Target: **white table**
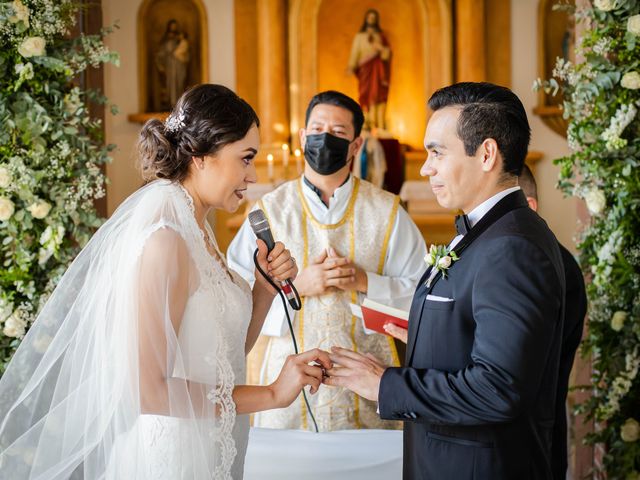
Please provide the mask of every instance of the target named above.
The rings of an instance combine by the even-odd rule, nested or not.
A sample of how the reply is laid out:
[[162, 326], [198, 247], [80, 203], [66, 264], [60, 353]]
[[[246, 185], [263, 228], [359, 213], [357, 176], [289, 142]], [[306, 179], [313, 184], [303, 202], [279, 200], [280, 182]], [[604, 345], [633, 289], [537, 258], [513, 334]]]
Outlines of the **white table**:
[[245, 464], [244, 480], [383, 480], [393, 480], [402, 478], [402, 430], [348, 430], [316, 434], [306, 431], [251, 428]]

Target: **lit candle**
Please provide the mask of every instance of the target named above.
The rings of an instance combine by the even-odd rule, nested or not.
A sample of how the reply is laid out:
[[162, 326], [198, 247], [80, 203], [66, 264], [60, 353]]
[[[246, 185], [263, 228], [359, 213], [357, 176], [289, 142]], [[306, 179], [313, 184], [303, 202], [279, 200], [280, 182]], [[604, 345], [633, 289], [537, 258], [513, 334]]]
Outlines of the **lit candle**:
[[283, 157], [282, 156], [283, 167], [286, 169], [288, 167], [289, 159], [289, 147], [286, 143], [282, 145]]
[[272, 182], [274, 178], [274, 157], [272, 154], [268, 154], [267, 157], [267, 170], [269, 182]]
[[296, 165], [298, 174], [301, 174], [302, 172], [302, 162], [301, 153], [300, 149], [295, 149], [294, 154], [294, 155], [296, 159]]

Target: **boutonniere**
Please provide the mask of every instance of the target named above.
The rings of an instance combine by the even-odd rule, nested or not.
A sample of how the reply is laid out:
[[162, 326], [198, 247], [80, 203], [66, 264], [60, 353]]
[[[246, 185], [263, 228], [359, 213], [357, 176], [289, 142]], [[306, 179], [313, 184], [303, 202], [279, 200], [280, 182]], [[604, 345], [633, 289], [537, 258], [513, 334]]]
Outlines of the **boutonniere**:
[[443, 245], [431, 245], [429, 250], [424, 259], [426, 264], [434, 269], [427, 282], [427, 287], [429, 287], [431, 282], [435, 275], [433, 272], [441, 271], [442, 275], [446, 279], [447, 271], [455, 261], [459, 259], [455, 251], [451, 250], [450, 248]]

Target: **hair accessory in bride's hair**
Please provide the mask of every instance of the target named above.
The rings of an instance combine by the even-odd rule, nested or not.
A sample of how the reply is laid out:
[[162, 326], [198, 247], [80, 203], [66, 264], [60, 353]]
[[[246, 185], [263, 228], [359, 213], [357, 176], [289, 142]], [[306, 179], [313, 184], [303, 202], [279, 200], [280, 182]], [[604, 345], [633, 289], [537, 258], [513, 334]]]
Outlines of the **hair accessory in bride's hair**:
[[176, 112], [169, 115], [165, 121], [165, 130], [171, 133], [175, 133], [182, 129], [185, 125], [184, 121], [185, 115], [182, 108], [176, 113]]

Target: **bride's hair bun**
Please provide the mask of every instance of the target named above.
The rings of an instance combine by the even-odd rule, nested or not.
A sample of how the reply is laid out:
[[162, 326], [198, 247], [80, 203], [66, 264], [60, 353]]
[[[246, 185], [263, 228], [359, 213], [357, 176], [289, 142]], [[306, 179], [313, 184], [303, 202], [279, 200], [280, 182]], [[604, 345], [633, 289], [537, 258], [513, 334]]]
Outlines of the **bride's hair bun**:
[[188, 166], [188, 158], [184, 161], [180, 162], [177, 155], [177, 149], [167, 137], [165, 124], [157, 119], [151, 119], [146, 122], [140, 133], [138, 144], [138, 150], [141, 170], [145, 180], [150, 180], [158, 178], [164, 178], [172, 180], [181, 180], [185, 177]]
[[188, 175], [192, 157], [201, 157], [215, 154], [226, 145], [242, 139], [253, 125], [259, 126], [259, 119], [251, 106], [228, 88], [212, 84], [203, 84], [193, 87], [184, 93], [165, 122], [155, 119], [147, 121], [141, 130], [138, 143], [139, 160], [143, 176], [147, 180], [162, 178], [174, 181], [184, 180]]

